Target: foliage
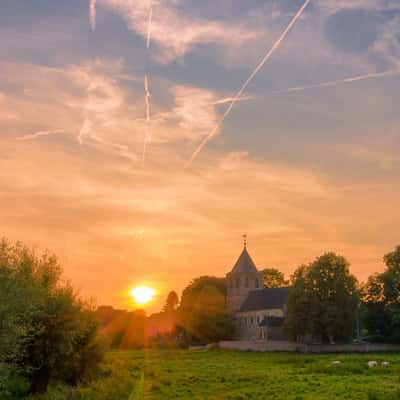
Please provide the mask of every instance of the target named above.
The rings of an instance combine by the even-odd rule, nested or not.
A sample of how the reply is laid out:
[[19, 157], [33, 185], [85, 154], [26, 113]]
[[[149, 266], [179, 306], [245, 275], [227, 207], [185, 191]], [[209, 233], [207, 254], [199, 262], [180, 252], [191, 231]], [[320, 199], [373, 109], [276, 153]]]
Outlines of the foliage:
[[183, 292], [180, 306], [177, 313], [177, 324], [176, 333], [184, 344], [208, 343], [231, 337], [233, 331], [233, 327], [226, 310], [226, 283], [225, 279], [212, 277], [201, 277], [194, 280]]
[[[177, 351], [147, 350], [143, 351], [115, 352], [109, 353], [102, 364], [98, 376], [88, 384], [77, 388], [73, 400], [144, 400], [148, 399], [157, 400], [173, 399], [178, 400], [200, 399], [217, 400], [236, 400], [240, 399], [262, 400], [266, 399], [285, 400], [334, 400], [338, 399], [355, 400], [399, 400], [399, 377], [398, 354], [309, 355], [299, 354], [239, 352], [231, 351]], [[41, 400], [65, 400], [68, 389], [55, 386]], [[387, 369], [381, 366], [371, 369], [367, 367], [368, 360], [387, 361], [391, 363]], [[338, 359], [343, 363], [338, 367], [332, 366], [332, 361]]]
[[303, 338], [307, 335], [319, 340], [333, 342], [338, 339], [349, 337], [353, 334], [359, 301], [359, 292], [356, 278], [349, 271], [349, 264], [346, 259], [333, 253], [326, 253], [307, 266], [300, 266], [292, 277], [292, 287], [289, 291], [288, 308], [288, 315], [285, 328], [292, 338], [297, 339]]
[[363, 302], [362, 313], [363, 325], [367, 330], [369, 335], [386, 338], [386, 341], [396, 342], [400, 342], [400, 245], [394, 251], [384, 256], [384, 260], [386, 267], [384, 272], [371, 276], [363, 289], [363, 294], [362, 298]]
[[102, 347], [97, 338], [97, 326], [93, 317], [91, 306], [80, 300], [70, 285], [61, 281], [61, 268], [55, 256], [51, 256], [46, 253], [39, 256], [21, 244], [11, 245], [5, 240], [1, 240], [0, 247], [0, 363], [6, 365], [12, 374], [26, 378], [30, 383], [30, 392], [44, 392], [51, 378], [63, 380], [74, 384], [89, 376], [89, 372], [101, 359]]
[[264, 287], [267, 288], [275, 288], [284, 287], [288, 286], [289, 282], [285, 278], [284, 274], [280, 271], [274, 268], [268, 268], [261, 271], [263, 274]]
[[181, 299], [180, 309], [186, 310], [188, 311], [192, 310], [194, 306], [197, 301], [199, 295], [203, 288], [208, 286], [211, 287], [215, 287], [225, 298], [227, 290], [226, 279], [224, 278], [220, 278], [207, 276], [203, 276], [193, 280], [183, 291]]

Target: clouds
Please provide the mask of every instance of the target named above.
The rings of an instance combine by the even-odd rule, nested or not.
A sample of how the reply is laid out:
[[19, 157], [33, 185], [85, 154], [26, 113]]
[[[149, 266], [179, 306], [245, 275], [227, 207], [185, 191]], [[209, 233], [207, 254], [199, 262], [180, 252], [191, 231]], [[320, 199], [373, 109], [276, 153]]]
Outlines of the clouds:
[[[395, 75], [380, 79], [365, 79], [351, 85], [325, 85], [319, 89], [275, 96], [267, 95], [281, 89], [337, 80], [398, 68], [398, 1], [376, 0], [314, 0], [285, 42], [240, 98], [233, 97], [238, 82], [243, 82], [266, 49], [270, 48], [304, 1], [152, 0], [153, 15], [149, 15], [149, 0], [93, 0], [84, 5], [79, 1], [63, 2], [46, 8], [24, 2], [25, 23], [0, 24], [3, 41], [0, 63], [0, 220], [4, 235], [56, 251], [66, 267], [66, 275], [86, 294], [99, 296], [99, 301], [126, 307], [122, 292], [137, 279], [152, 280], [161, 291], [179, 290], [194, 277], [203, 274], [223, 275], [234, 261], [244, 232], [249, 233], [249, 244], [260, 266], [274, 265], [289, 273], [298, 265], [329, 249], [348, 255], [358, 276], [363, 278], [380, 267], [381, 256], [399, 240], [392, 226], [398, 226], [399, 180], [399, 79]], [[214, 128], [229, 103], [242, 101], [216, 138], [189, 171], [182, 168], [198, 143]], [[150, 38], [152, 53], [151, 72], [151, 140], [144, 170], [141, 166], [148, 103], [143, 100], [143, 78], [148, 67], [146, 53]]]
[[[8, 80], [13, 90], [3, 93], [0, 99], [4, 116], [14, 116], [14, 124], [7, 118], [7, 134], [13, 134], [15, 138], [43, 140], [48, 136], [63, 132], [62, 136], [83, 146], [100, 148], [106, 153], [118, 155], [135, 163], [142, 150], [142, 142], [147, 123], [139, 77], [129, 76], [129, 91], [126, 82], [127, 75], [123, 63], [97, 60], [79, 65], [71, 65], [65, 68], [55, 68], [27, 65], [0, 64], [4, 79]], [[179, 141], [194, 143], [200, 139], [216, 121], [219, 95], [211, 90], [198, 88], [186, 85], [173, 85], [165, 82], [162, 84], [168, 88], [168, 103], [154, 103], [154, 121], [152, 121], [152, 144], [168, 153], [170, 146]], [[14, 82], [8, 72], [12, 70], [21, 77]], [[48, 119], [49, 109], [56, 119]], [[25, 72], [29, 70], [35, 74], [35, 79]], [[28, 116], [29, 125], [23, 120], [22, 115]]]
[[[153, 1], [152, 7], [153, 13], [152, 18], [151, 31], [152, 39], [159, 48], [161, 52], [161, 57], [164, 62], [169, 62], [182, 57], [195, 46], [201, 44], [217, 44], [236, 48], [243, 45], [247, 41], [255, 38], [258, 34], [245, 26], [229, 24], [224, 22], [202, 19], [186, 14], [180, 10], [177, 2], [172, 0], [164, 1]], [[139, 0], [135, 1], [129, 0], [99, 0], [99, 4], [115, 11], [119, 13], [125, 21], [129, 28], [144, 38], [148, 38], [148, 31], [149, 27], [148, 18], [148, 0]]]

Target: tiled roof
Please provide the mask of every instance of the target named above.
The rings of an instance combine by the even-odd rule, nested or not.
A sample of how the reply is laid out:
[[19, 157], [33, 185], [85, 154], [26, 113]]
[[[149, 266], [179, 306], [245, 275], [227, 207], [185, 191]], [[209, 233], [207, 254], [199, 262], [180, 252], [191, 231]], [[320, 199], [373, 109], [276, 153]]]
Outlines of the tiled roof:
[[238, 312], [244, 312], [261, 310], [266, 309], [280, 309], [284, 307], [287, 303], [288, 293], [288, 288], [287, 287], [283, 288], [271, 288], [251, 291]]

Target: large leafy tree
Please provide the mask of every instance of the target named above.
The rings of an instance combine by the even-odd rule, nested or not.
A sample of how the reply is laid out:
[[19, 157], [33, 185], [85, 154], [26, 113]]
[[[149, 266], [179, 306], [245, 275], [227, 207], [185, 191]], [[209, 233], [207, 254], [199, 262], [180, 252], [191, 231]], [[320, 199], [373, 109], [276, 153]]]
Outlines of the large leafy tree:
[[382, 273], [371, 276], [364, 288], [363, 293], [363, 323], [369, 335], [376, 336], [380, 336], [382, 340], [387, 340], [400, 342], [400, 245], [394, 251], [389, 253], [384, 256], [384, 261], [386, 265], [386, 269]]
[[206, 276], [205, 276], [193, 280], [183, 292], [180, 305], [177, 311], [177, 332], [180, 338], [186, 343], [206, 343], [213, 342], [230, 337], [232, 333], [232, 323], [226, 311], [226, 279]]
[[292, 277], [292, 287], [289, 292], [288, 313], [286, 328], [289, 334], [294, 338], [308, 336], [333, 343], [338, 339], [343, 339], [353, 335], [359, 302], [359, 291], [356, 278], [349, 272], [349, 264], [345, 258], [332, 253], [326, 253], [307, 266], [301, 266]]
[[61, 281], [61, 268], [56, 257], [46, 254], [39, 256], [21, 244], [11, 245], [5, 240], [1, 240], [0, 248], [0, 364], [5, 365], [14, 373], [29, 379], [31, 393], [44, 392], [51, 378], [61, 379], [69, 383], [75, 383], [91, 372], [93, 366], [100, 360], [102, 352], [97, 337], [97, 325], [94, 319], [90, 305], [80, 300], [70, 285]]
[[284, 287], [288, 286], [289, 282], [285, 279], [285, 277], [283, 273], [277, 269], [273, 268], [267, 268], [263, 270], [262, 271], [263, 275], [264, 287], [267, 288], [275, 288]]

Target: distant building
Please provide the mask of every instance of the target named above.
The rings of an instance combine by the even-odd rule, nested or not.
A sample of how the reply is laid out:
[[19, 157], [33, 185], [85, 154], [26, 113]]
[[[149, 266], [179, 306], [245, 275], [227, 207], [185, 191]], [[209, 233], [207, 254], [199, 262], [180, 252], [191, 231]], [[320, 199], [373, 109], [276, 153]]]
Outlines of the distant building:
[[245, 241], [243, 250], [232, 270], [226, 275], [227, 279], [227, 308], [234, 321], [236, 335], [236, 339], [241, 340], [287, 340], [283, 330], [283, 325], [287, 312], [288, 288], [273, 288], [267, 289], [263, 287], [263, 273], [259, 271], [248, 253]]

